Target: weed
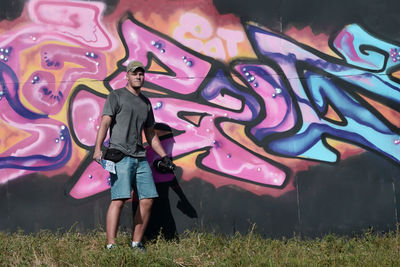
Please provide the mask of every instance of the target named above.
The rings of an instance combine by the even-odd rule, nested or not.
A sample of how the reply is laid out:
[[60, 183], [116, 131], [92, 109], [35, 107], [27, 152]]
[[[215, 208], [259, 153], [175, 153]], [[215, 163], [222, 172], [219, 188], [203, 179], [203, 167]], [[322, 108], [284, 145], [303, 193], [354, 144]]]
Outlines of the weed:
[[255, 232], [253, 227], [246, 236], [239, 233], [230, 236], [220, 234], [195, 231], [186, 231], [174, 240], [165, 240], [161, 235], [153, 241], [147, 242], [145, 254], [134, 252], [130, 247], [130, 234], [122, 232], [117, 239], [118, 248], [110, 251], [105, 249], [105, 233], [101, 230], [97, 230], [83, 234], [78, 232], [69, 231], [65, 233], [44, 231], [33, 234], [26, 234], [21, 231], [14, 233], [6, 233], [0, 232], [0, 266], [400, 266], [400, 235], [396, 233], [379, 234], [368, 231], [362, 235], [353, 238], [331, 235], [327, 235], [323, 238], [305, 239], [298, 237], [278, 239], [263, 238]]

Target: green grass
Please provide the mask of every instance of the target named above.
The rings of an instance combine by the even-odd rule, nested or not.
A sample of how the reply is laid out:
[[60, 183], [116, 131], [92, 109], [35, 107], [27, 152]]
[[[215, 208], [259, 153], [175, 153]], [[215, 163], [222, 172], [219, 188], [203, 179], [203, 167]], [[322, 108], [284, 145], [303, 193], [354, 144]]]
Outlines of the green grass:
[[130, 233], [120, 233], [117, 241], [119, 248], [112, 250], [105, 250], [105, 233], [99, 229], [90, 233], [82, 234], [77, 232], [55, 233], [48, 231], [43, 231], [33, 234], [26, 234], [22, 232], [10, 233], [0, 233], [0, 266], [400, 266], [400, 233], [377, 234], [369, 232], [357, 237], [345, 237], [330, 235], [315, 239], [303, 239], [296, 237], [288, 239], [274, 239], [264, 238], [252, 232], [246, 235], [236, 234], [232, 236], [226, 236], [219, 234], [191, 231], [180, 235], [179, 240], [167, 241], [161, 238], [146, 243], [147, 253], [134, 252], [129, 246], [130, 242]]

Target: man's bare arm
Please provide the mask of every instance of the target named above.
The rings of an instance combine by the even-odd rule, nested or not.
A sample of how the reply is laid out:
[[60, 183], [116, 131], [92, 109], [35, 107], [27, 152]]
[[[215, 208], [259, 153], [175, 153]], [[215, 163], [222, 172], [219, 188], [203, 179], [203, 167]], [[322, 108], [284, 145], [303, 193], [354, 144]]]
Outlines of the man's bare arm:
[[149, 144], [157, 154], [161, 157], [163, 157], [167, 155], [165, 151], [162, 146], [161, 142], [158, 137], [153, 127], [148, 127], [150, 128], [145, 128], [144, 131], [146, 139]]
[[93, 155], [93, 159], [98, 162], [102, 157], [101, 147], [104, 142], [105, 138], [106, 138], [107, 132], [110, 126], [112, 121], [112, 117], [107, 115], [103, 115], [101, 120], [99, 128], [97, 134], [96, 138], [94, 154]]

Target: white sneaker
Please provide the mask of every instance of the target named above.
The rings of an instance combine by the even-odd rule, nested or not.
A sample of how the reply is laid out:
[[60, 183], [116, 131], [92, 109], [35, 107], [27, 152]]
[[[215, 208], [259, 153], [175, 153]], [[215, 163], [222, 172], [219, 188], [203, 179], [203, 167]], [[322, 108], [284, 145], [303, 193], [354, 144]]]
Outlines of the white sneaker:
[[106, 247], [106, 249], [113, 249], [117, 248], [117, 245], [115, 244], [107, 244]]
[[132, 248], [141, 252], [146, 252], [145, 248], [142, 242], [136, 242], [132, 241]]

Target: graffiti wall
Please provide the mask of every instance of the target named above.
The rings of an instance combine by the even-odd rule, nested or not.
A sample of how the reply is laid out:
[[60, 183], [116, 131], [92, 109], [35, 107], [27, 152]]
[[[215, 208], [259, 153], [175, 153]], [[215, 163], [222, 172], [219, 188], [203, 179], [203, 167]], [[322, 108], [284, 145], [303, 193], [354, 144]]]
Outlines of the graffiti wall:
[[[160, 196], [155, 205], [149, 231], [176, 234], [188, 229], [204, 229], [226, 233], [245, 232], [253, 227], [267, 236], [291, 235], [295, 232], [312, 236], [332, 232], [350, 234], [371, 227], [382, 230], [393, 230], [397, 222], [400, 182], [400, 34], [400, 20], [391, 5], [373, 1], [345, 4], [343, 0], [324, 5], [316, 1], [260, 1], [184, 0], [153, 1], [139, 0], [87, 1], [11, 0], [2, 7], [0, 27], [0, 186], [1, 230], [77, 229], [82, 230], [103, 226], [109, 198], [109, 173], [92, 160], [93, 148], [105, 100], [109, 91], [126, 86], [125, 73], [127, 63], [134, 58], [146, 64], [146, 81], [142, 92], [151, 100], [157, 124], [156, 128], [164, 146], [178, 167], [176, 174], [161, 174], [153, 170]], [[132, 222], [129, 207], [123, 215], [122, 227], [129, 227]], [[150, 164], [158, 157], [149, 147], [147, 153]], [[134, 210], [136, 201], [134, 196], [130, 205]]]

